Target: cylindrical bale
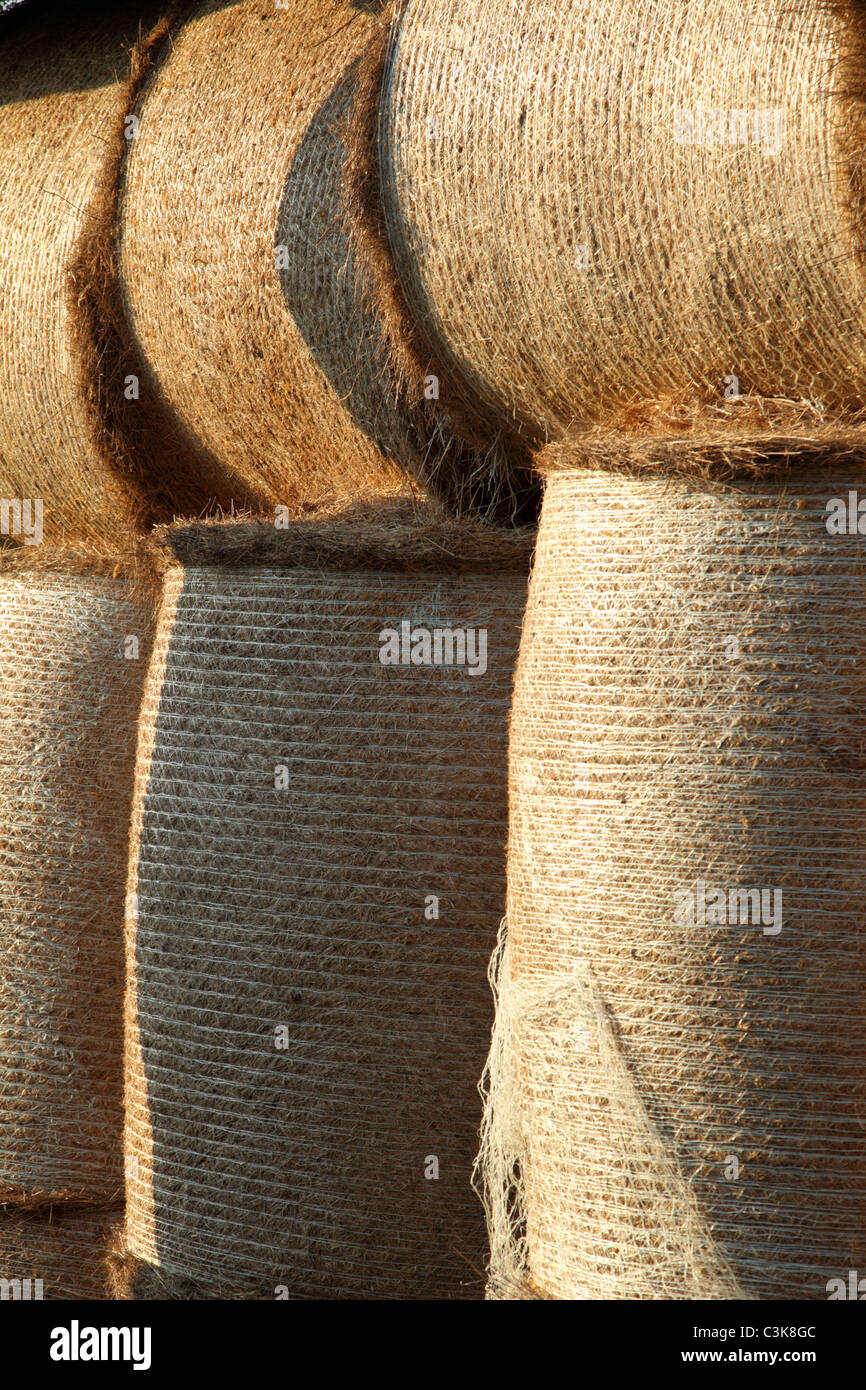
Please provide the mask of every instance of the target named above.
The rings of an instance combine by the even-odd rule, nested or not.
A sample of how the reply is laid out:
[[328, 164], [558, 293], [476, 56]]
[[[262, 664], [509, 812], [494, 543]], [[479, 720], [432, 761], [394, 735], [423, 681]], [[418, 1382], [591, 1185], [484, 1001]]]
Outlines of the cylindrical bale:
[[201, 4], [183, 29], [143, 98], [138, 136], [129, 146], [122, 196], [121, 272], [128, 312], [156, 388], [195, 444], [267, 506], [397, 492], [435, 468], [448, 443], [437, 437], [424, 408], [405, 408], [380, 317], [371, 304], [342, 203], [346, 150], [341, 124], [355, 96], [358, 65], [388, 34], [380, 7], [337, 0], [298, 0], [279, 8], [270, 0]]
[[[68, 555], [57, 568], [26, 569], [27, 553], [0, 552], [0, 1201], [31, 1205], [54, 1199], [111, 1200], [122, 1190], [122, 1053], [124, 980], [123, 929], [129, 819], [132, 794], [138, 708], [146, 669], [151, 618], [141, 591], [84, 559], [74, 573]], [[44, 552], [33, 564], [50, 564]]]
[[526, 587], [530, 539], [399, 511], [378, 519], [315, 519], [280, 532], [265, 524], [170, 531], [167, 543], [181, 562], [169, 568], [142, 714], [130, 881], [138, 922], [128, 924], [128, 1016], [126, 1078], [127, 1252], [167, 1281], [194, 1280], [223, 1297], [244, 1288], [248, 1297], [474, 1297], [483, 1286], [484, 1220], [471, 1180], [480, 1116], [476, 1085], [488, 1044], [492, 1010], [484, 974], [504, 904], [505, 730]]
[[122, 1223], [122, 1208], [91, 1211], [60, 1206], [43, 1211], [18, 1214], [7, 1210], [0, 1212], [0, 1290], [4, 1299], [28, 1301], [75, 1300], [107, 1300], [111, 1298], [108, 1263], [109, 1250]]
[[[556, 471], [548, 479], [516, 683], [511, 730], [507, 940], [498, 970], [499, 999], [482, 1157], [491, 1230], [493, 1295], [506, 1297], [823, 1299], [866, 1262], [866, 936], [866, 772], [862, 538], [856, 534], [857, 497], [866, 495], [866, 470], [814, 465], [769, 483], [642, 478], [598, 470]], [[853, 494], [853, 532], [835, 520]]]
[[862, 409], [866, 398], [862, 193], [864, 35], [862, 7], [853, 0], [805, 5], [782, 0], [542, 0], [530, 5], [518, 0], [406, 0], [383, 95], [382, 174], [388, 223], [409, 301], [429, 337], [482, 398], [540, 440], [618, 414], [628, 423], [642, 406], [710, 411], [726, 398], [785, 398], [798, 403], [810, 419]]
[[118, 309], [113, 255], [114, 197], [120, 160], [130, 131], [126, 116], [167, 32], [170, 3], [144, 4], [124, 3], [86, 14], [62, 4], [39, 5], [17, 18], [0, 42], [0, 259], [3, 265], [3, 292], [0, 298], [0, 497], [25, 505], [24, 524], [17, 512], [0, 514], [0, 536], [21, 543], [29, 538], [26, 508], [41, 508], [41, 531], [50, 542], [114, 550], [122, 534], [146, 524], [149, 518], [170, 519], [177, 509], [200, 510], [214, 495], [228, 506], [230, 491], [214, 494], [212, 477], [189, 478], [188, 461], [159, 413], [140, 393], [137, 363]]

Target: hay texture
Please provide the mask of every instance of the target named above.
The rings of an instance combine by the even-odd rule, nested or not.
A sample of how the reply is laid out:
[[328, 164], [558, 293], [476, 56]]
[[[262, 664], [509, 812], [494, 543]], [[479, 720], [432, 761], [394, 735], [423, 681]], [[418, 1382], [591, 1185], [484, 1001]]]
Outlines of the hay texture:
[[[265, 547], [263, 564], [170, 566], [142, 714], [130, 884], [138, 919], [129, 923], [126, 1081], [127, 1253], [170, 1282], [180, 1279], [273, 1299], [281, 1287], [292, 1297], [478, 1297], [483, 1287], [484, 1221], [470, 1182], [480, 1116], [477, 1086], [493, 1012], [483, 975], [504, 905], [505, 728], [526, 586], [526, 557], [503, 545], [499, 574], [474, 570], [478, 537], [470, 527], [462, 573], [412, 573], [406, 558], [366, 570], [360, 558], [387, 539], [387, 530], [347, 526], [342, 557], [301, 569], [290, 562], [297, 538], [287, 535], [284, 566]], [[472, 674], [466, 665], [382, 665], [381, 632], [405, 621], [418, 628], [486, 629], [488, 669]], [[175, 532], [175, 554], [199, 539]], [[460, 544], [460, 525], [451, 522], [451, 554]], [[323, 543], [334, 546], [334, 520], [328, 518]], [[413, 541], [425, 549], [423, 517]]]
[[423, 477], [428, 449], [435, 460], [445, 447], [420, 407], [412, 414], [392, 363], [380, 318], [364, 288], [341, 193], [346, 152], [342, 124], [357, 93], [357, 70], [370, 45], [381, 45], [388, 28], [379, 7], [334, 0], [296, 0], [280, 9], [270, 0], [198, 6], [150, 85], [140, 108], [140, 130], [126, 161], [121, 206], [120, 267], [129, 317], [149, 363], [151, 382], [197, 449], [217, 462], [225, 477], [251, 490], [262, 506], [412, 491], [408, 476]]
[[[0, 303], [0, 493], [4, 499], [40, 499], [44, 509], [44, 536], [51, 542], [115, 550], [122, 536], [146, 524], [152, 510], [148, 494], [165, 462], [167, 438], [163, 431], [155, 448], [156, 462], [141, 455], [146, 436], [140, 401], [125, 401], [125, 373], [137, 367], [119, 355], [117, 326], [108, 326], [110, 266], [104, 264], [105, 242], [112, 240], [111, 187], [124, 140], [124, 121], [134, 94], [167, 27], [159, 21], [172, 6], [126, 4], [83, 16], [62, 5], [42, 5], [21, 14], [0, 47], [0, 258], [4, 267], [4, 290]], [[106, 423], [109, 403], [118, 417], [133, 414], [132, 442]], [[192, 492], [177, 480], [178, 495], [187, 506], [207, 499], [207, 488]], [[164, 520], [174, 514], [170, 504], [157, 517]], [[22, 543], [21, 535], [7, 530], [4, 537]]]
[[[34, 1206], [54, 1199], [111, 1200], [122, 1190], [121, 1128], [122, 1082], [123, 929], [127, 844], [138, 708], [148, 656], [148, 615], [141, 602], [132, 600], [129, 580], [5, 565], [0, 557], [0, 1201]], [[139, 657], [124, 655], [132, 636], [139, 641]]]
[[866, 495], [866, 470], [793, 470], [773, 486], [559, 470], [548, 479], [516, 684], [511, 730], [508, 931], [492, 970], [499, 997], [480, 1170], [490, 1217], [492, 1296], [609, 1299], [827, 1299], [830, 1279], [864, 1267], [866, 1202], [863, 1051], [866, 752], [863, 734], [864, 662], [862, 537], [828, 532], [828, 501]]
[[[460, 513], [507, 517], [509, 521], [537, 515], [537, 479], [533, 478], [529, 451], [512, 424], [482, 403], [436, 345], [426, 337], [406, 296], [396, 264], [384, 212], [380, 150], [381, 97], [392, 28], [383, 22], [358, 64], [353, 96], [344, 114], [340, 135], [345, 148], [341, 172], [341, 217], [351, 241], [361, 295], [381, 329], [394, 382], [420, 439], [422, 474], [430, 489]], [[380, 7], [392, 23], [401, 5], [387, 4]]]
[[862, 7], [855, 3], [790, 4], [788, 0], [606, 0], [602, 3], [507, 0], [407, 0], [390, 59], [382, 105], [382, 178], [389, 230], [408, 299], [425, 333], [477, 394], [534, 441], [559, 438], [569, 428], [618, 418], [624, 426], [646, 406], [702, 413], [733, 393], [745, 399], [780, 398], [805, 405], [815, 420], [861, 412], [866, 388], [862, 202]]
[[10, 1300], [33, 1301], [69, 1300], [110, 1300], [108, 1257], [110, 1247], [122, 1222], [122, 1208], [93, 1212], [56, 1207], [39, 1213], [18, 1214], [0, 1210], [0, 1297]]
[[528, 573], [536, 535], [531, 528], [500, 530], [467, 518], [456, 521], [439, 506], [392, 499], [380, 502], [337, 507], [291, 518], [279, 527], [262, 519], [177, 524], [157, 529], [148, 559], [162, 572], [175, 563], [194, 568], [214, 566], [229, 568], [269, 565], [277, 569], [339, 570], [354, 569], [433, 575]]
[[120, 1231], [109, 1259], [109, 1279], [113, 1299], [127, 1301], [273, 1301], [289, 1297], [279, 1286], [279, 1273], [275, 1272], [273, 1280], [260, 1279], [246, 1285], [232, 1280], [230, 1270], [221, 1278], [215, 1271], [210, 1281], [192, 1279], [187, 1276], [167, 1273], [165, 1269], [131, 1255], [126, 1249], [124, 1236]]

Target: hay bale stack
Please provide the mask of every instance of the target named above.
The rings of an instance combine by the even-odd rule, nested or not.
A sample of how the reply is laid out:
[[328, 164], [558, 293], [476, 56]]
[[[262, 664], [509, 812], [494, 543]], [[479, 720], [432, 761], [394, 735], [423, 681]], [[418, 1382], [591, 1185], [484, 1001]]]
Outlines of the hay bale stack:
[[[123, 3], [104, 14], [72, 14], [68, 5], [40, 5], [16, 18], [0, 47], [0, 256], [4, 267], [4, 291], [0, 305], [0, 498], [42, 501], [43, 531], [49, 542], [114, 552], [121, 536], [155, 519], [170, 519], [178, 507], [198, 511], [213, 498], [228, 505], [232, 494], [186, 454], [160, 411], [147, 398], [126, 399], [131, 375], [142, 373], [119, 310], [113, 253], [114, 197], [129, 111], [166, 35], [172, 5]], [[3, 516], [3, 536], [20, 544], [26, 534]]]
[[13, 1300], [106, 1300], [110, 1298], [108, 1254], [122, 1220], [122, 1210], [118, 1208], [97, 1212], [75, 1209], [54, 1208], [46, 1211], [21, 1214], [8, 1211], [0, 1212], [0, 1285], [4, 1292], [0, 1296]]
[[778, 398], [798, 408], [798, 433], [807, 435], [829, 416], [856, 417], [866, 402], [862, 193], [864, 32], [862, 7], [853, 0], [804, 6], [781, 0], [632, 0], [594, 4], [523, 3], [519, 0], [407, 0], [393, 48], [383, 100], [382, 169], [389, 228], [409, 301], [427, 335], [479, 396], [536, 442], [606, 421], [642, 433], [674, 433], [704, 419], [723, 436], [758, 426]]
[[194, 443], [265, 506], [400, 492], [442, 467], [442, 457], [454, 451], [439, 418], [405, 393], [352, 236], [342, 191], [347, 159], [343, 123], [356, 97], [359, 65], [383, 46], [388, 26], [378, 6], [358, 6], [343, 0], [299, 0], [279, 9], [269, 0], [243, 0], [234, 4], [202, 4], [184, 28], [141, 103], [139, 136], [129, 147], [122, 197], [121, 270], [128, 313], [149, 364], [152, 382]]
[[482, 1158], [492, 1242], [491, 1289], [494, 1297], [825, 1299], [829, 1282], [866, 1262], [866, 1084], [863, 1077], [866, 903], [863, 578], [862, 538], [829, 530], [851, 490], [863, 496], [866, 471], [807, 459], [773, 482], [568, 470], [561, 461], [548, 480], [515, 690], [511, 729], [508, 933], [498, 968], [499, 1002]]
[[121, 1190], [123, 931], [127, 843], [138, 706], [148, 654], [149, 620], [144, 596], [109, 563], [23, 548], [0, 552], [0, 1173], [0, 1201], [27, 1207], [64, 1200], [97, 1202], [115, 1199]]
[[[169, 569], [141, 721], [130, 884], [138, 920], [129, 924], [126, 1118], [128, 1278], [133, 1286], [204, 1287], [215, 1297], [474, 1297], [481, 1293], [484, 1252], [483, 1213], [470, 1184], [480, 1113], [476, 1085], [492, 1022], [484, 971], [504, 903], [505, 727], [525, 592], [530, 540], [399, 508], [311, 519], [281, 533], [266, 524], [191, 527], [168, 532]], [[465, 665], [383, 665], [383, 631], [407, 622], [424, 648], [420, 628], [486, 629], [486, 670]]]

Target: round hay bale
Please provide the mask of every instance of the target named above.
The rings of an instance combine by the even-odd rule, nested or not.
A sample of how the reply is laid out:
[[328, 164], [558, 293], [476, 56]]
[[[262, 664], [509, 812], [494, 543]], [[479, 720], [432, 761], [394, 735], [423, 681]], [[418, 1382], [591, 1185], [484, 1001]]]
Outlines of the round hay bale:
[[[782, 0], [643, 0], [526, 4], [520, 0], [406, 0], [383, 90], [382, 175], [388, 225], [407, 296], [427, 336], [480, 397], [536, 441], [559, 438], [568, 429], [616, 419], [625, 429], [666, 430], [726, 401], [780, 398], [800, 405], [805, 427], [835, 413], [857, 416], [866, 402], [862, 189], [864, 41], [862, 5], [834, 0], [806, 6]], [[720, 433], [736, 430], [736, 419], [724, 419]]]
[[[530, 452], [510, 421], [485, 408], [474, 393], [467, 391], [462, 375], [452, 371], [440, 350], [428, 341], [415, 318], [400, 281], [384, 215], [379, 137], [381, 96], [391, 27], [383, 24], [358, 65], [354, 95], [343, 117], [341, 136], [345, 149], [341, 174], [341, 219], [346, 227], [358, 273], [359, 289], [380, 327], [399, 394], [424, 436], [422, 473], [426, 483], [458, 512], [508, 519], [509, 524], [537, 517], [538, 481], [532, 471]], [[392, 19], [397, 5], [389, 3], [380, 7]]]
[[369, 50], [380, 50], [389, 31], [379, 5], [354, 5], [342, 0], [297, 0], [281, 9], [270, 0], [243, 0], [232, 4], [202, 4], [177, 38], [141, 102], [139, 136], [130, 144], [123, 181], [120, 262], [128, 315], [149, 363], [150, 389], [162, 396], [192, 442], [266, 506], [411, 491], [411, 480], [442, 474], [455, 448], [441, 421], [424, 400], [408, 396], [355, 244], [344, 198], [346, 118], [356, 98], [358, 71]]
[[[117, 174], [128, 131], [127, 116], [167, 33], [172, 4], [124, 4], [82, 14], [66, 5], [41, 5], [18, 16], [0, 47], [0, 243], [5, 286], [0, 306], [0, 497], [42, 505], [44, 534], [50, 542], [115, 550], [120, 536], [184, 509], [199, 512], [212, 498], [230, 504], [229, 490], [193, 468], [163, 414], [146, 399], [129, 397], [141, 372], [118, 306], [113, 244]], [[20, 543], [26, 536], [3, 516], [0, 520], [4, 536]]]
[[[377, 519], [316, 517], [281, 533], [251, 525], [170, 530], [162, 611], [142, 710], [129, 889], [138, 919], [129, 923], [126, 1075], [127, 1253], [171, 1280], [188, 1279], [261, 1297], [478, 1297], [483, 1286], [484, 1214], [470, 1183], [480, 1115], [476, 1086], [492, 1023], [485, 967], [504, 905], [505, 733], [531, 540], [395, 509]], [[402, 660], [405, 625], [438, 664], [384, 664], [379, 654]]]
[[79, 555], [79, 573], [51, 570], [44, 550], [38, 557], [39, 568], [24, 568], [30, 556], [23, 550], [0, 558], [0, 1202], [40, 1204], [52, 1199], [111, 1200], [122, 1190], [122, 1110], [123, 926], [128, 834], [138, 707], [148, 655], [150, 616], [130, 577], [110, 578]]
[[108, 1300], [112, 1296], [109, 1290], [108, 1251], [122, 1222], [122, 1208], [94, 1211], [56, 1207], [49, 1210], [23, 1214], [0, 1210], [0, 1297], [21, 1301], [84, 1300]]
[[490, 1223], [492, 1296], [610, 1299], [822, 1299], [866, 1261], [866, 1088], [862, 1063], [866, 1034], [866, 902], [863, 575], [862, 539], [827, 530], [851, 492], [864, 493], [866, 470], [835, 465], [794, 469], [773, 484], [558, 470], [549, 475], [517, 675], [511, 729], [507, 941], [494, 971], [499, 997], [481, 1161]]

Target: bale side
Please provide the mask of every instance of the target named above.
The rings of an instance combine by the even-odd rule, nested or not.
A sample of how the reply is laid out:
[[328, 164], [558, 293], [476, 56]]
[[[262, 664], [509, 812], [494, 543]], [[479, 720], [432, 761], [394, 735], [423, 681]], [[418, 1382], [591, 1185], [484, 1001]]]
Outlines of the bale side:
[[[390, 2], [382, 6], [384, 22], [372, 38], [358, 64], [353, 97], [344, 114], [340, 136], [346, 150], [341, 169], [341, 211], [356, 263], [359, 292], [380, 326], [396, 390], [414, 430], [425, 481], [459, 513], [526, 519], [537, 515], [537, 482], [531, 475], [529, 449], [514, 429], [467, 389], [463, 375], [454, 371], [434, 342], [428, 341], [407, 300], [389, 238], [383, 201], [380, 141], [382, 93], [388, 54], [401, 6]], [[435, 399], [431, 399], [430, 382], [437, 382]]]
[[414, 318], [477, 397], [539, 444], [573, 427], [613, 420], [630, 429], [632, 412], [650, 404], [702, 413], [732, 394], [806, 403], [817, 417], [860, 415], [866, 402], [866, 342], [860, 309], [864, 293], [862, 197], [862, 4], [792, 4], [787, 0], [606, 0], [600, 4], [527, 5], [515, 0], [408, 0], [393, 48], [383, 97], [382, 170], [389, 232]]
[[[142, 716], [130, 889], [137, 903], [137, 923], [129, 925], [126, 1077], [127, 1251], [152, 1266], [212, 1286], [283, 1285], [292, 1297], [478, 1297], [484, 1276], [483, 1212], [469, 1185], [480, 1113], [476, 1087], [492, 1019], [484, 972], [504, 902], [505, 728], [525, 590], [525, 575], [413, 575], [352, 570], [283, 570], [170, 569]], [[466, 667], [386, 666], [379, 661], [382, 630], [407, 621], [414, 625], [487, 629], [487, 673], [472, 675]]]
[[[194, 0], [165, 3], [142, 21], [142, 35], [131, 52], [123, 102], [119, 101], [115, 128], [106, 132], [104, 161], [68, 274], [74, 295], [79, 387], [98, 423], [100, 449], [138, 492], [145, 524], [170, 521], [178, 514], [201, 515], [223, 509], [250, 508], [256, 499], [238, 478], [227, 477], [217, 461], [199, 449], [148, 377], [147, 365], [125, 309], [118, 267], [119, 197], [125, 154], [133, 137], [128, 117], [137, 118], [141, 97], [160, 62], [166, 55], [180, 24], [197, 6]], [[134, 381], [137, 394], [129, 396]]]
[[0, 991], [0, 1200], [32, 1205], [60, 1198], [94, 1201], [112, 1200], [122, 1189], [121, 1136], [124, 894], [137, 715], [151, 636], [147, 605], [130, 597], [130, 581], [91, 575], [1, 570], [0, 579]]
[[866, 1215], [863, 1050], [866, 752], [863, 735], [864, 666], [862, 538], [829, 533], [830, 502], [864, 492], [864, 469], [793, 471], [783, 486], [559, 471], [549, 477], [519, 665], [511, 724], [508, 939], [496, 971], [499, 1004], [482, 1160], [491, 1229], [491, 1291], [500, 1297], [533, 1287], [554, 1298], [825, 1299], [830, 1279], [864, 1266]]
[[181, 32], [143, 97], [138, 138], [129, 144], [121, 202], [120, 268], [129, 318], [148, 363], [148, 390], [157, 390], [189, 438], [231, 478], [248, 489], [261, 507], [327, 498], [412, 493], [410, 474], [422, 476], [416, 432], [401, 407], [378, 320], [362, 300], [349, 234], [341, 214], [342, 118], [354, 95], [357, 64], [384, 22], [377, 10], [334, 0], [300, 0], [281, 10], [269, 0], [242, 0], [238, 4], [201, 5]]
[[[82, 16], [61, 5], [40, 6], [21, 17], [0, 48], [0, 250], [7, 290], [0, 301], [0, 492], [3, 498], [40, 499], [44, 505], [44, 536], [55, 545], [83, 543], [109, 550], [148, 521], [148, 501], [129, 456], [106, 431], [102, 408], [107, 389], [123, 398], [124, 376], [110, 344], [98, 334], [89, 306], [90, 284], [80, 273], [82, 257], [100, 232], [106, 183], [110, 184], [134, 90], [164, 29], [159, 24], [170, 5], [125, 3], [111, 7], [111, 13]], [[127, 410], [135, 411], [138, 402], [125, 402]]]

